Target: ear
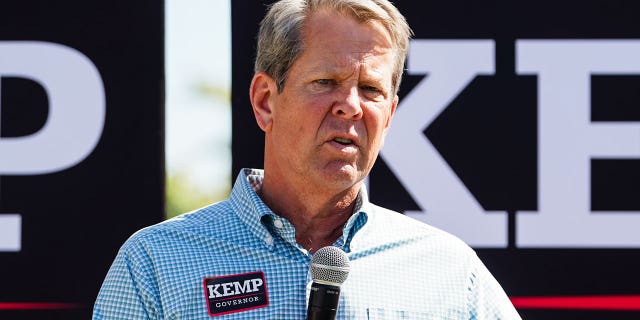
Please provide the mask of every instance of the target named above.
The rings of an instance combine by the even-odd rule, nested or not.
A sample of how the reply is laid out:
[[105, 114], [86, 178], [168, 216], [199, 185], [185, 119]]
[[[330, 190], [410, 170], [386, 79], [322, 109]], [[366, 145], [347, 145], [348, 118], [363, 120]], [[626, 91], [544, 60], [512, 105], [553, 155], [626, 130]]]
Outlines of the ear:
[[277, 88], [274, 79], [265, 73], [263, 72], [259, 72], [254, 75], [252, 80], [249, 93], [253, 111], [258, 125], [264, 132], [269, 132], [271, 129], [273, 121], [273, 99], [277, 94]]

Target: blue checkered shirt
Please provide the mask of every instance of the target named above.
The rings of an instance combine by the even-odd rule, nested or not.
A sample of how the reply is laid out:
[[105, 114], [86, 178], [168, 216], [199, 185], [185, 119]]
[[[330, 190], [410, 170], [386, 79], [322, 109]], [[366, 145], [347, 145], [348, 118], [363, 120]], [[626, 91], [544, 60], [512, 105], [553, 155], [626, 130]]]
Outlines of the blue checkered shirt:
[[[205, 279], [257, 272], [263, 272], [268, 301], [266, 306], [214, 316], [219, 319], [305, 319], [311, 279], [308, 273], [311, 254], [296, 243], [294, 226], [273, 212], [265, 205], [256, 192], [261, 186], [263, 171], [245, 168], [238, 176], [229, 199], [144, 229], [136, 233], [122, 246], [105, 279], [94, 307], [93, 319], [211, 319]], [[350, 258], [351, 270], [341, 292], [337, 319], [520, 319], [505, 293], [471, 248], [454, 236], [398, 213], [370, 204], [364, 187], [358, 197], [354, 213], [343, 228], [343, 234], [334, 245], [343, 249]]]

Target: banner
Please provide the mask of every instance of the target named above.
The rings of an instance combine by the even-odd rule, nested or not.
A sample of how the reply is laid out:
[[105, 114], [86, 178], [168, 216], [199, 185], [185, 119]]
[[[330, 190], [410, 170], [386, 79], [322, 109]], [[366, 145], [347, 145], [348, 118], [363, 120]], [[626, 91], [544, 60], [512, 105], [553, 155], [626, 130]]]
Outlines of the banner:
[[[547, 0], [530, 3], [516, 3], [500, 1], [394, 1], [416, 34], [411, 41], [405, 76], [399, 93], [400, 102], [380, 156], [368, 181], [371, 201], [453, 233], [472, 246], [506, 290], [524, 319], [631, 319], [640, 316], [640, 279], [634, 274], [640, 262], [640, 135], [640, 25], [632, 13], [640, 11], [640, 4], [597, 0], [556, 2]], [[247, 93], [251, 81], [257, 28], [268, 6], [252, 1], [232, 1], [233, 89], [233, 169], [236, 174], [241, 167], [262, 167], [264, 137], [255, 123]]]
[[0, 6], [0, 319], [88, 319], [102, 281], [121, 244], [134, 232], [142, 227], [162, 220], [164, 216], [164, 110], [163, 92], [164, 72], [164, 15], [162, 2], [99, 2], [71, 1], [59, 2], [27, 0], [3, 2]]

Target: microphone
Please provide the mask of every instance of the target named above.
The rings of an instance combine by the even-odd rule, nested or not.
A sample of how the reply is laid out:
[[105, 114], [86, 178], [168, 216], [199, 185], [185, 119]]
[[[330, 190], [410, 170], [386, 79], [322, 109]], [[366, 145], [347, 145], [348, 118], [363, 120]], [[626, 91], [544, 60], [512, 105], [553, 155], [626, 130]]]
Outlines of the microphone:
[[309, 270], [313, 279], [308, 303], [307, 320], [334, 320], [337, 312], [340, 292], [340, 287], [347, 278], [349, 271], [349, 260], [345, 252], [338, 248], [332, 246], [328, 246], [317, 250], [312, 257]]

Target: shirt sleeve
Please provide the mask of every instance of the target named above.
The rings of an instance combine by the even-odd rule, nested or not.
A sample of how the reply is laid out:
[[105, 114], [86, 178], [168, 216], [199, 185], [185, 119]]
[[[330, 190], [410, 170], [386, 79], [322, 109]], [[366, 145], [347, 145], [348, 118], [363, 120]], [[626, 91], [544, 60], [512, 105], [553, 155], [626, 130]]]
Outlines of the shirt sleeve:
[[151, 260], [142, 246], [137, 247], [125, 244], [116, 257], [107, 274], [94, 305], [93, 314], [93, 319], [161, 319], [162, 316], [159, 291], [152, 273], [152, 265]]
[[469, 320], [494, 320], [498, 319], [503, 320], [521, 320], [520, 316], [504, 291], [497, 281], [478, 257], [474, 255], [473, 258], [471, 272], [469, 282], [468, 301]]

